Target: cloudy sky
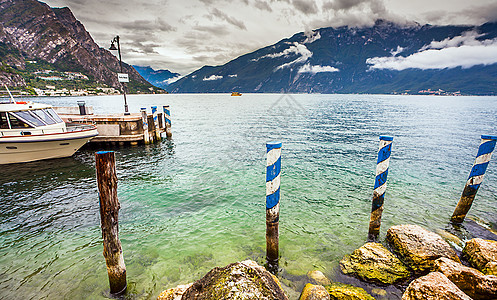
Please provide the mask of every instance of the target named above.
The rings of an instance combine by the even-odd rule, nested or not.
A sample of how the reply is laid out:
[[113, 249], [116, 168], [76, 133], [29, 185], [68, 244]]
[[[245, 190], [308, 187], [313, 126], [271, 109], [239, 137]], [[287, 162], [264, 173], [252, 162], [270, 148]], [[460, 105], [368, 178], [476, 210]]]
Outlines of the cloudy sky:
[[[497, 1], [493, 0], [341, 0], [139, 0], [50, 0], [44, 2], [53, 7], [69, 7], [77, 18], [82, 22], [95, 40], [102, 47], [109, 48], [110, 40], [116, 35], [120, 35], [124, 61], [131, 64], [169, 70], [185, 75], [205, 65], [220, 65], [244, 54], [274, 43], [295, 33], [328, 26], [365, 26], [373, 24], [376, 19], [381, 18], [401, 23], [417, 22], [423, 24], [481, 24], [485, 22], [497, 20]], [[370, 61], [374, 65], [392, 63], [384, 61]], [[396, 65], [401, 65], [406, 63], [397, 61]]]

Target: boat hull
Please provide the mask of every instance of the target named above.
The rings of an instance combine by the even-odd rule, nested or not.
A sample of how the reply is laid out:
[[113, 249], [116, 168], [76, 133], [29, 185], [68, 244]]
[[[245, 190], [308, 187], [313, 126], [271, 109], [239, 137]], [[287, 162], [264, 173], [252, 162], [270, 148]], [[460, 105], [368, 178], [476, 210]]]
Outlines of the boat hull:
[[95, 128], [88, 130], [76, 131], [45, 135], [6, 137], [0, 138], [0, 164], [7, 164], [28, 162], [47, 159], [70, 157], [79, 149], [92, 138], [99, 134]]

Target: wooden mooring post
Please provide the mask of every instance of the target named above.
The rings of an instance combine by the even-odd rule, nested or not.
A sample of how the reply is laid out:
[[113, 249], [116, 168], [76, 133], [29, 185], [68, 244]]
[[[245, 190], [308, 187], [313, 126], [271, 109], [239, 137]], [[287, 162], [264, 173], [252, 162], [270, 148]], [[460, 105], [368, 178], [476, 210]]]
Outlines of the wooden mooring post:
[[483, 135], [481, 137], [481, 141], [476, 158], [467, 181], [460, 199], [452, 215], [451, 220], [454, 223], [462, 223], [471, 207], [474, 199], [481, 184], [488, 165], [491, 158], [492, 153], [495, 148], [497, 140], [497, 136]]
[[371, 213], [370, 218], [368, 238], [369, 241], [375, 241], [379, 235], [381, 223], [381, 218], [383, 209], [384, 197], [387, 185], [387, 178], [393, 137], [389, 136], [380, 136], [380, 143], [377, 162], [375, 182], [374, 187]]
[[146, 108], [141, 108], [141, 113], [143, 128], [143, 136], [144, 144], [149, 144], [151, 141], [148, 129], [148, 118]]
[[152, 106], [151, 108], [153, 120], [154, 122], [154, 138], [156, 141], [160, 141], [161, 139], [160, 128], [158, 119], [157, 106]]
[[115, 156], [113, 151], [100, 151], [95, 153], [97, 182], [99, 194], [100, 209], [101, 225], [104, 251], [103, 252], [106, 262], [111, 294], [116, 295], [120, 295], [126, 292], [127, 285], [126, 278], [126, 270], [121, 243], [118, 236], [119, 227], [118, 226], [118, 214], [120, 207], [117, 195], [117, 179], [115, 163]]
[[266, 177], [266, 256], [269, 272], [276, 273], [278, 269], [279, 249], [279, 210], [280, 206], [279, 202], [280, 198], [280, 189], [281, 155], [282, 142], [270, 142], [266, 144], [267, 150]]

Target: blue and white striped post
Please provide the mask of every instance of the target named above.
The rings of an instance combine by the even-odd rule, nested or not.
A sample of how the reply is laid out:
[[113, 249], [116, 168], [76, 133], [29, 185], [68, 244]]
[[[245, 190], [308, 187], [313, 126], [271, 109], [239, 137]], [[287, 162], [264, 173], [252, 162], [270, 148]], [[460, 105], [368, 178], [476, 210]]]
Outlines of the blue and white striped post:
[[146, 108], [141, 108], [141, 113], [143, 128], [144, 142], [145, 144], [149, 144], [150, 142], [150, 137], [148, 129], [148, 118]]
[[470, 209], [479, 187], [481, 184], [488, 165], [491, 158], [492, 153], [495, 148], [497, 140], [497, 136], [483, 135], [481, 137], [481, 141], [475, 161], [470, 173], [461, 197], [450, 220], [455, 223], [462, 223], [464, 220], [466, 215]]
[[169, 105], [164, 105], [166, 106], [163, 106], [164, 117], [164, 121], [165, 127], [166, 135], [168, 138], [172, 137], [171, 126], [171, 118]]
[[279, 251], [279, 216], [280, 184], [281, 160], [281, 154], [282, 142], [270, 142], [266, 144], [267, 149], [266, 180], [266, 256], [269, 268], [277, 271]]
[[393, 137], [389, 136], [380, 136], [380, 143], [377, 162], [375, 183], [374, 187], [371, 214], [369, 228], [368, 240], [376, 240], [380, 231], [382, 211], [383, 211], [384, 196], [387, 185], [387, 178]]
[[161, 139], [160, 134], [159, 123], [158, 121], [157, 106], [151, 106], [152, 114], [154, 122], [154, 136], [157, 141]]

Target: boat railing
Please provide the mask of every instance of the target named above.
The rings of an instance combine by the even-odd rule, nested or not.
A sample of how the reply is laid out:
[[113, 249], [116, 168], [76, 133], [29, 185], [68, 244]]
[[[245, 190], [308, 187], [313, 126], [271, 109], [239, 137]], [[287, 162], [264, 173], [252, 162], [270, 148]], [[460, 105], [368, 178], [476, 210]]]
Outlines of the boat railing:
[[66, 123], [66, 131], [69, 132], [79, 131], [88, 130], [95, 128], [95, 126], [90, 124], [71, 123]]

